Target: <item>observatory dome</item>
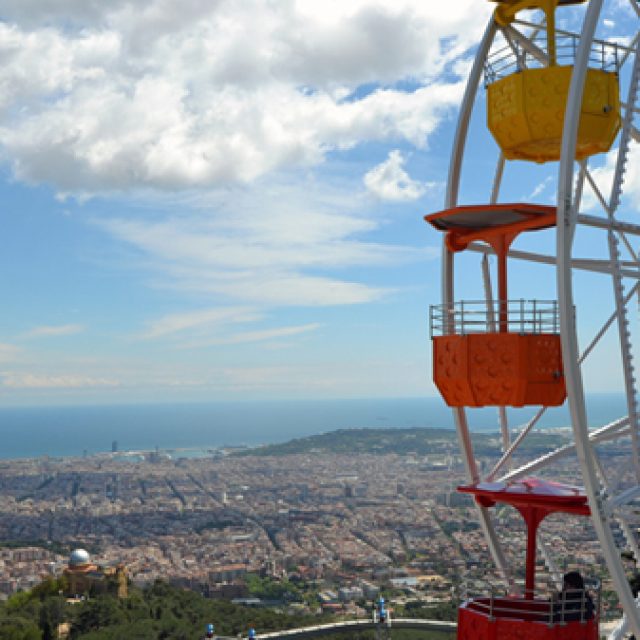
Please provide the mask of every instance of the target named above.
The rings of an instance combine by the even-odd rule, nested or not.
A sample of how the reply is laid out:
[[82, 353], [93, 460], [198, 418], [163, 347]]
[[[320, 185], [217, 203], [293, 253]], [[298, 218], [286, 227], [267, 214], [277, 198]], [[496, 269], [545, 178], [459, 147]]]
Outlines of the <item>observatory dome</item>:
[[90, 555], [86, 550], [82, 549], [75, 549], [71, 554], [69, 560], [69, 567], [76, 567], [89, 564], [90, 562]]

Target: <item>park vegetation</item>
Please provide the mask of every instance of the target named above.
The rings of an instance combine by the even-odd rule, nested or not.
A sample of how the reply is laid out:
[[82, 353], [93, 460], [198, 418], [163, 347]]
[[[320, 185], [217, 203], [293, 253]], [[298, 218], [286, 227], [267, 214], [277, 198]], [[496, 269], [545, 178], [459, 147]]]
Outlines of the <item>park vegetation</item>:
[[[195, 592], [174, 587], [161, 580], [143, 589], [131, 587], [127, 599], [119, 599], [113, 594], [90, 595], [79, 601], [70, 601], [62, 595], [65, 589], [64, 579], [49, 578], [31, 590], [19, 592], [0, 604], [0, 639], [5, 640], [59, 640], [58, 632], [62, 625], [68, 640], [200, 640], [207, 623], [214, 622], [218, 635], [232, 637], [245, 637], [249, 628], [253, 627], [262, 632], [315, 625], [333, 621], [329, 615], [319, 617], [303, 614], [290, 615], [271, 608], [255, 608], [237, 605], [227, 601], [207, 599]], [[450, 640], [450, 634], [395, 630], [392, 636], [393, 640]], [[281, 586], [278, 591], [271, 582], [256, 577], [250, 581], [250, 591], [256, 595], [278, 598], [285, 596]], [[445, 619], [455, 616], [455, 610], [405, 611], [412, 617], [420, 617], [425, 614], [435, 618]], [[349, 640], [369, 640], [375, 638], [375, 633], [366, 631], [349, 635]], [[286, 584], [286, 593], [290, 595], [296, 591], [294, 585]], [[328, 640], [346, 637], [343, 633], [325, 636]]]

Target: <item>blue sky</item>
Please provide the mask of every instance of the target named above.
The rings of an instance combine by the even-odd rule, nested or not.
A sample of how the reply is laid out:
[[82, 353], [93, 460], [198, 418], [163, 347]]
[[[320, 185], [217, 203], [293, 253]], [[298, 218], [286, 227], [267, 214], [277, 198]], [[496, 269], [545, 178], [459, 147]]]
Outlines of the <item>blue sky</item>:
[[[435, 2], [310, 1], [173, 1], [5, 0], [0, 11], [0, 301], [0, 405], [275, 398], [314, 398], [436, 395], [431, 381], [427, 307], [439, 300], [439, 237], [421, 218], [442, 207], [450, 146], [466, 74], [492, 5], [478, 0], [457, 0], [446, 8]], [[497, 152], [482, 124], [483, 105], [477, 105], [466, 170], [467, 198], [487, 197]], [[514, 200], [553, 201], [555, 182], [552, 167], [513, 166], [504, 194]], [[622, 39], [626, 4], [611, 3], [602, 30]], [[551, 270], [536, 285], [514, 297], [554, 297]], [[514, 287], [531, 279], [514, 268]], [[468, 287], [470, 297], [482, 296], [476, 282]], [[468, 272], [477, 272], [478, 256], [472, 257]], [[611, 390], [605, 378], [595, 387]]]

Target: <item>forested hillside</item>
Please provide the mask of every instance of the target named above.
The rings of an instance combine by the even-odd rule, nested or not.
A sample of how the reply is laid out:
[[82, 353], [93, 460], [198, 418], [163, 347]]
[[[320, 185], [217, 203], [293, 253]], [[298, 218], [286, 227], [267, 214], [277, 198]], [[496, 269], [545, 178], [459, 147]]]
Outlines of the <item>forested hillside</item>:
[[[260, 609], [238, 606], [226, 601], [209, 600], [194, 592], [175, 588], [161, 581], [145, 589], [131, 588], [129, 598], [121, 600], [112, 595], [102, 595], [72, 604], [59, 594], [62, 587], [61, 581], [49, 579], [28, 592], [19, 592], [0, 605], [0, 640], [57, 640], [59, 624], [69, 623], [68, 640], [201, 640], [206, 623], [213, 622], [219, 635], [236, 637], [240, 633], [244, 638], [249, 628], [253, 627], [262, 632], [314, 625], [332, 620], [302, 615], [291, 616], [268, 609]], [[393, 631], [393, 640], [450, 640], [448, 634], [407, 631]], [[373, 631], [349, 635], [349, 640], [369, 640], [374, 638]], [[335, 634], [334, 638], [348, 638], [343, 634]]]

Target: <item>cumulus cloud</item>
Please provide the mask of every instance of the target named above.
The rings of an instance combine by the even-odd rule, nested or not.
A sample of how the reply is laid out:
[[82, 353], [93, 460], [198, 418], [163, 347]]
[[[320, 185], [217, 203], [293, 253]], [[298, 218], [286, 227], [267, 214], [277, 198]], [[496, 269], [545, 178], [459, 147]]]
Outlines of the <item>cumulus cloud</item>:
[[404, 169], [406, 160], [398, 150], [392, 150], [386, 160], [369, 171], [364, 177], [364, 182], [369, 191], [382, 200], [399, 201], [408, 201], [415, 200], [422, 196], [429, 185], [413, 180]]
[[50, 183], [63, 192], [86, 193], [148, 186], [163, 189], [246, 182], [278, 168], [320, 163], [328, 151], [348, 149], [364, 141], [402, 139], [421, 147], [445, 115], [459, 102], [463, 84], [455, 69], [482, 29], [482, 18], [469, 24], [468, 11], [478, 12], [477, 0], [460, 0], [443, 12], [437, 4], [406, 0], [392, 4], [365, 1], [272, 3], [256, 0], [240, 3], [222, 0], [216, 2], [151, 0], [143, 4], [127, 2], [40, 2], [11, 0], [3, 4], [4, 22], [0, 23], [0, 142], [18, 180]]

